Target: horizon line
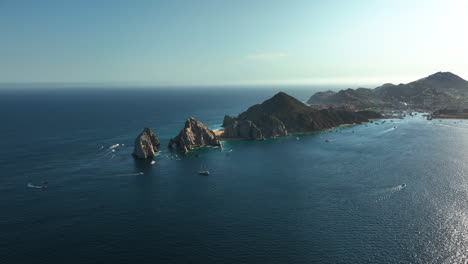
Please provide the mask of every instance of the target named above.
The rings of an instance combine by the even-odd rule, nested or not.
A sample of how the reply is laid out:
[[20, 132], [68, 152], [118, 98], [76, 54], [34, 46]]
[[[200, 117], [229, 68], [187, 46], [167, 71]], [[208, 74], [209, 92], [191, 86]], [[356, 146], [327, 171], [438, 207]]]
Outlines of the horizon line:
[[281, 80], [262, 80], [240, 81], [210, 82], [192, 82], [182, 83], [163, 81], [39, 81], [17, 82], [13, 81], [5, 82], [0, 82], [0, 88], [6, 88], [9, 86], [17, 87], [32, 86], [31, 88], [46, 86], [82, 87], [89, 87], [93, 86], [98, 87], [120, 88], [129, 87], [156, 88], [162, 87], [169, 88], [212, 87], [254, 87], [277, 86], [295, 86], [299, 87], [308, 86], [343, 86], [361, 88], [361, 87], [372, 88], [388, 83], [399, 84], [403, 84], [415, 81], [433, 74], [430, 74], [421, 74], [418, 76], [413, 75], [399, 76], [373, 77], [355, 78], [344, 77], [338, 78], [301, 78]]

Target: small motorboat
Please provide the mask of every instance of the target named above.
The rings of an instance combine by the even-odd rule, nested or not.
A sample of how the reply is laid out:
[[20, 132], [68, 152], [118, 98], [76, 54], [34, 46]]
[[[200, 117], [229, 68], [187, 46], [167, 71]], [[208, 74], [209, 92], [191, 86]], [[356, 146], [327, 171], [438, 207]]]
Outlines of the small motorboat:
[[208, 169], [207, 170], [203, 164], [200, 166], [199, 172], [198, 170], [198, 174], [203, 175], [210, 175], [210, 171]]
[[406, 183], [405, 185], [404, 183], [400, 185], [401, 188], [405, 188], [406, 187]]

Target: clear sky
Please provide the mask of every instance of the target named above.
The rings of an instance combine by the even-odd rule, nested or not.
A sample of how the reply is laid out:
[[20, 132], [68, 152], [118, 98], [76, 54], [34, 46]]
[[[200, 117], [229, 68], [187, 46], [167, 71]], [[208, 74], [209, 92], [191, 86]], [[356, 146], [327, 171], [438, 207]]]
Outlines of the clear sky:
[[464, 0], [348, 0], [315, 1], [311, 0], [178, 0], [156, 1], [134, 0], [71, 0], [0, 0], [0, 82], [87, 82], [140, 83], [160, 85], [253, 84], [307, 84], [336, 83], [357, 84], [411, 81], [438, 71], [451, 71], [468, 80], [468, 1]]

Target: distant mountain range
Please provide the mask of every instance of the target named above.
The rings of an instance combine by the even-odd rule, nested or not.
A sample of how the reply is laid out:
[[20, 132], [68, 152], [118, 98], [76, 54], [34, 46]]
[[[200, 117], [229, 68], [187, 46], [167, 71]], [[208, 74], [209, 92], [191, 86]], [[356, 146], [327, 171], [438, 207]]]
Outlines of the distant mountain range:
[[468, 82], [455, 74], [448, 72], [438, 72], [427, 77], [405, 84], [394, 84], [388, 83], [373, 89], [364, 88], [340, 90], [339, 92], [329, 91], [316, 93], [308, 100], [307, 104], [318, 105], [350, 105], [359, 109], [376, 108], [394, 108], [398, 109], [407, 107], [433, 110], [437, 109], [452, 108], [458, 108], [464, 106], [468, 106]]

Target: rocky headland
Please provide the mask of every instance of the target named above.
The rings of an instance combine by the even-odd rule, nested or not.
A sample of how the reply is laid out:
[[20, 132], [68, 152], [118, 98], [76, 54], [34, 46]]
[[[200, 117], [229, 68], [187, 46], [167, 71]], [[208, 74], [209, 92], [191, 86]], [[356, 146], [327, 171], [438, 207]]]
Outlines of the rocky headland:
[[345, 124], [357, 124], [370, 121], [368, 119], [381, 118], [381, 114], [371, 111], [361, 111], [355, 112], [340, 108], [334, 109], [333, 108], [320, 110], [316, 110], [306, 105], [288, 94], [281, 92], [271, 98], [265, 101], [261, 104], [254, 105], [236, 117], [225, 116], [223, 123], [224, 130], [220, 136], [223, 139], [236, 139], [259, 140], [270, 138], [280, 137], [298, 133], [307, 133], [327, 129]]
[[[333, 108], [317, 110], [306, 105], [293, 97], [288, 95], [284, 92], [280, 92], [262, 103], [252, 106], [236, 117], [226, 116], [224, 118], [223, 125], [224, 129], [220, 131], [214, 131], [210, 129], [200, 121], [192, 117], [188, 118], [185, 122], [184, 127], [177, 136], [169, 140], [168, 147], [182, 153], [186, 153], [197, 148], [207, 146], [221, 146], [220, 140], [259, 140], [287, 136], [294, 134], [313, 132], [328, 129], [342, 125], [353, 124], [359, 124], [374, 119], [383, 118], [379, 113], [371, 111], [353, 111], [343, 108]], [[133, 156], [138, 159], [149, 159], [154, 157], [158, 151], [160, 146], [160, 142], [154, 132], [150, 128], [145, 128], [135, 141]]]
[[149, 128], [144, 128], [142, 132], [138, 135], [135, 141], [134, 148], [134, 150], [132, 154], [136, 159], [149, 159], [155, 157], [157, 152], [159, 151], [160, 143], [160, 142], [158, 138], [154, 132]]

